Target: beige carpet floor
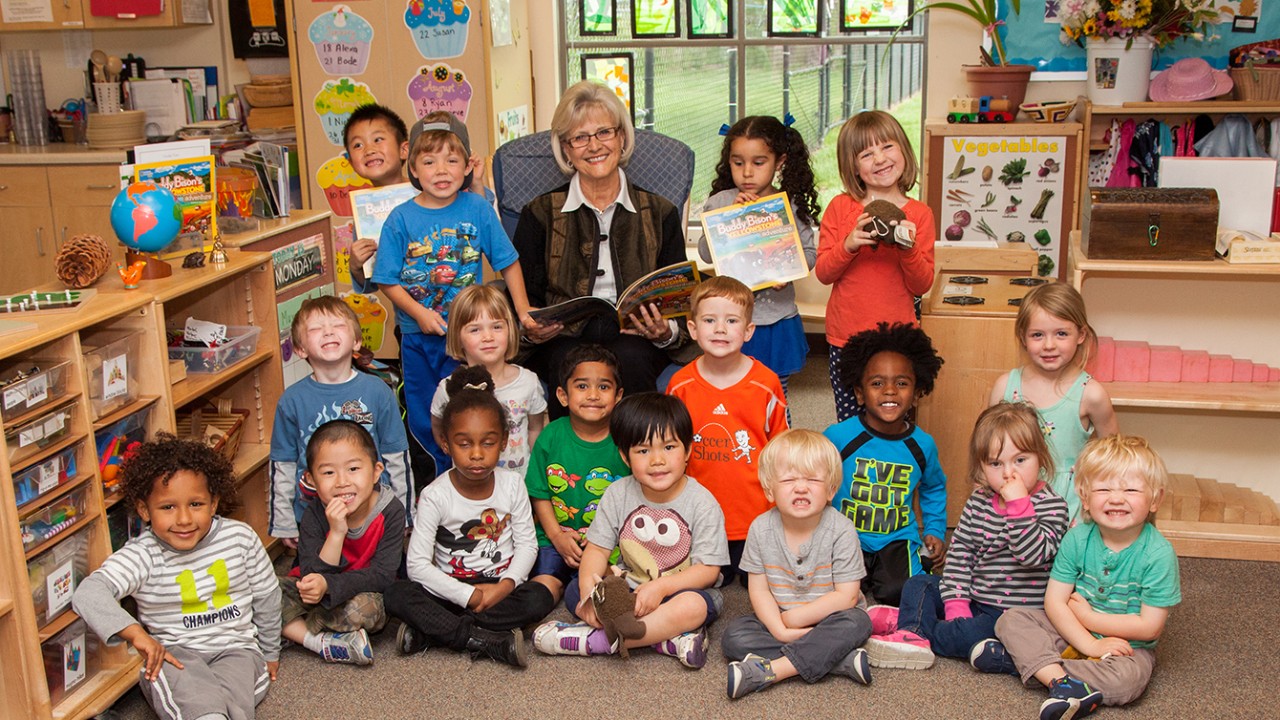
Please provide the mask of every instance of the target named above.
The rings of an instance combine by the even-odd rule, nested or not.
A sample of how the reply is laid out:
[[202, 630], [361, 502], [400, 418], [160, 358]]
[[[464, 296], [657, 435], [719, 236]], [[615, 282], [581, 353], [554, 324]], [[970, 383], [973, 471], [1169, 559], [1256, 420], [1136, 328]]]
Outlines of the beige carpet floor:
[[[328, 665], [306, 651], [293, 647], [284, 651], [279, 679], [257, 711], [262, 720], [305, 718], [399, 719], [404, 718], [662, 718], [823, 718], [891, 720], [902, 718], [1035, 718], [1045, 691], [1022, 688], [1013, 677], [981, 675], [959, 660], [942, 659], [928, 671], [874, 670], [874, 683], [867, 688], [836, 676], [810, 686], [797, 678], [735, 702], [725, 698], [726, 664], [718, 650], [719, 629], [727, 619], [750, 611], [746, 592], [737, 586], [726, 591], [725, 616], [711, 629], [712, 649], [706, 665], [701, 671], [686, 670], [674, 659], [638, 650], [628, 662], [617, 658], [548, 657], [533, 652], [528, 669], [519, 670], [439, 649], [409, 657], [399, 656], [394, 649], [394, 625], [375, 639], [375, 664], [364, 668]], [[1144, 698], [1125, 708], [1104, 708], [1098, 716], [1125, 720], [1183, 718], [1274, 718], [1280, 716], [1275, 660], [1280, 639], [1280, 564], [1185, 558], [1181, 563], [1183, 603], [1173, 611], [1159, 646], [1156, 673]], [[816, 357], [792, 383], [793, 424], [821, 429], [835, 420], [824, 363]], [[135, 688], [113, 707], [114, 720], [148, 720], [154, 716]], [[561, 607], [551, 617], [568, 617]]]

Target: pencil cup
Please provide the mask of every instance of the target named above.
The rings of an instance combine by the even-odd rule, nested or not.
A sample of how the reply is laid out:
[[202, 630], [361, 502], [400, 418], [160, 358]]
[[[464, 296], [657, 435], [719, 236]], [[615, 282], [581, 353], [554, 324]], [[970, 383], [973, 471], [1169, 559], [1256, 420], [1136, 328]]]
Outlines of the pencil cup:
[[119, 84], [111, 82], [94, 82], [93, 87], [94, 93], [98, 108], [98, 112], [103, 113], [115, 113], [121, 111], [121, 94]]

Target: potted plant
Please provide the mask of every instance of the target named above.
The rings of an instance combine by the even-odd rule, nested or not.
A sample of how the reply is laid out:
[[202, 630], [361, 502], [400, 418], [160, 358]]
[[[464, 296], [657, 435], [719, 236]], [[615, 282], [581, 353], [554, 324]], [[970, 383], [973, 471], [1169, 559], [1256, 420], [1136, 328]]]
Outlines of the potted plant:
[[[995, 57], [982, 48], [982, 64], [962, 66], [972, 96], [1008, 97], [1015, 111], [1025, 98], [1027, 84], [1034, 69], [1031, 65], [1010, 65], [998, 29], [1004, 22], [998, 17], [998, 0], [939, 0], [925, 4], [913, 11], [890, 39], [891, 44], [898, 33], [916, 16], [934, 9], [948, 10], [960, 13], [974, 20], [991, 39]], [[1020, 13], [1020, 0], [1008, 0], [1013, 14]]]

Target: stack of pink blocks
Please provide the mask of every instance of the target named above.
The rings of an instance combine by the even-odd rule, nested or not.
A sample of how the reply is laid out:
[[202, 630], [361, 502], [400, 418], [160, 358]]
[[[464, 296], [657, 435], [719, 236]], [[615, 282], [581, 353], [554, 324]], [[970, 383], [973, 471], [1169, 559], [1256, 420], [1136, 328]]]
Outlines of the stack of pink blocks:
[[1097, 351], [1090, 359], [1086, 369], [1093, 377], [1103, 382], [1280, 382], [1280, 369], [1251, 361], [1199, 350], [1184, 350], [1178, 347], [1162, 345], [1151, 345], [1146, 342], [1116, 340], [1109, 337], [1099, 337]]

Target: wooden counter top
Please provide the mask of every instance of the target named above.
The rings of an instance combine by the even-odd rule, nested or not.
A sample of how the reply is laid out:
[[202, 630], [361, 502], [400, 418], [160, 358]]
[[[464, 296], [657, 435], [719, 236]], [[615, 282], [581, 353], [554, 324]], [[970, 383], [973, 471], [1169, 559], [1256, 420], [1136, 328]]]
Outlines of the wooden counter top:
[[0, 166], [11, 165], [72, 165], [93, 164], [116, 165], [126, 162], [126, 151], [118, 149], [98, 149], [85, 145], [78, 145], [62, 143], [52, 143], [42, 146], [26, 146], [12, 143], [0, 144]]
[[329, 210], [292, 210], [290, 216], [276, 219], [256, 219], [258, 226], [256, 230], [233, 234], [222, 234], [222, 241], [227, 248], [241, 248], [253, 243], [281, 234], [305, 224], [330, 217], [333, 213]]

